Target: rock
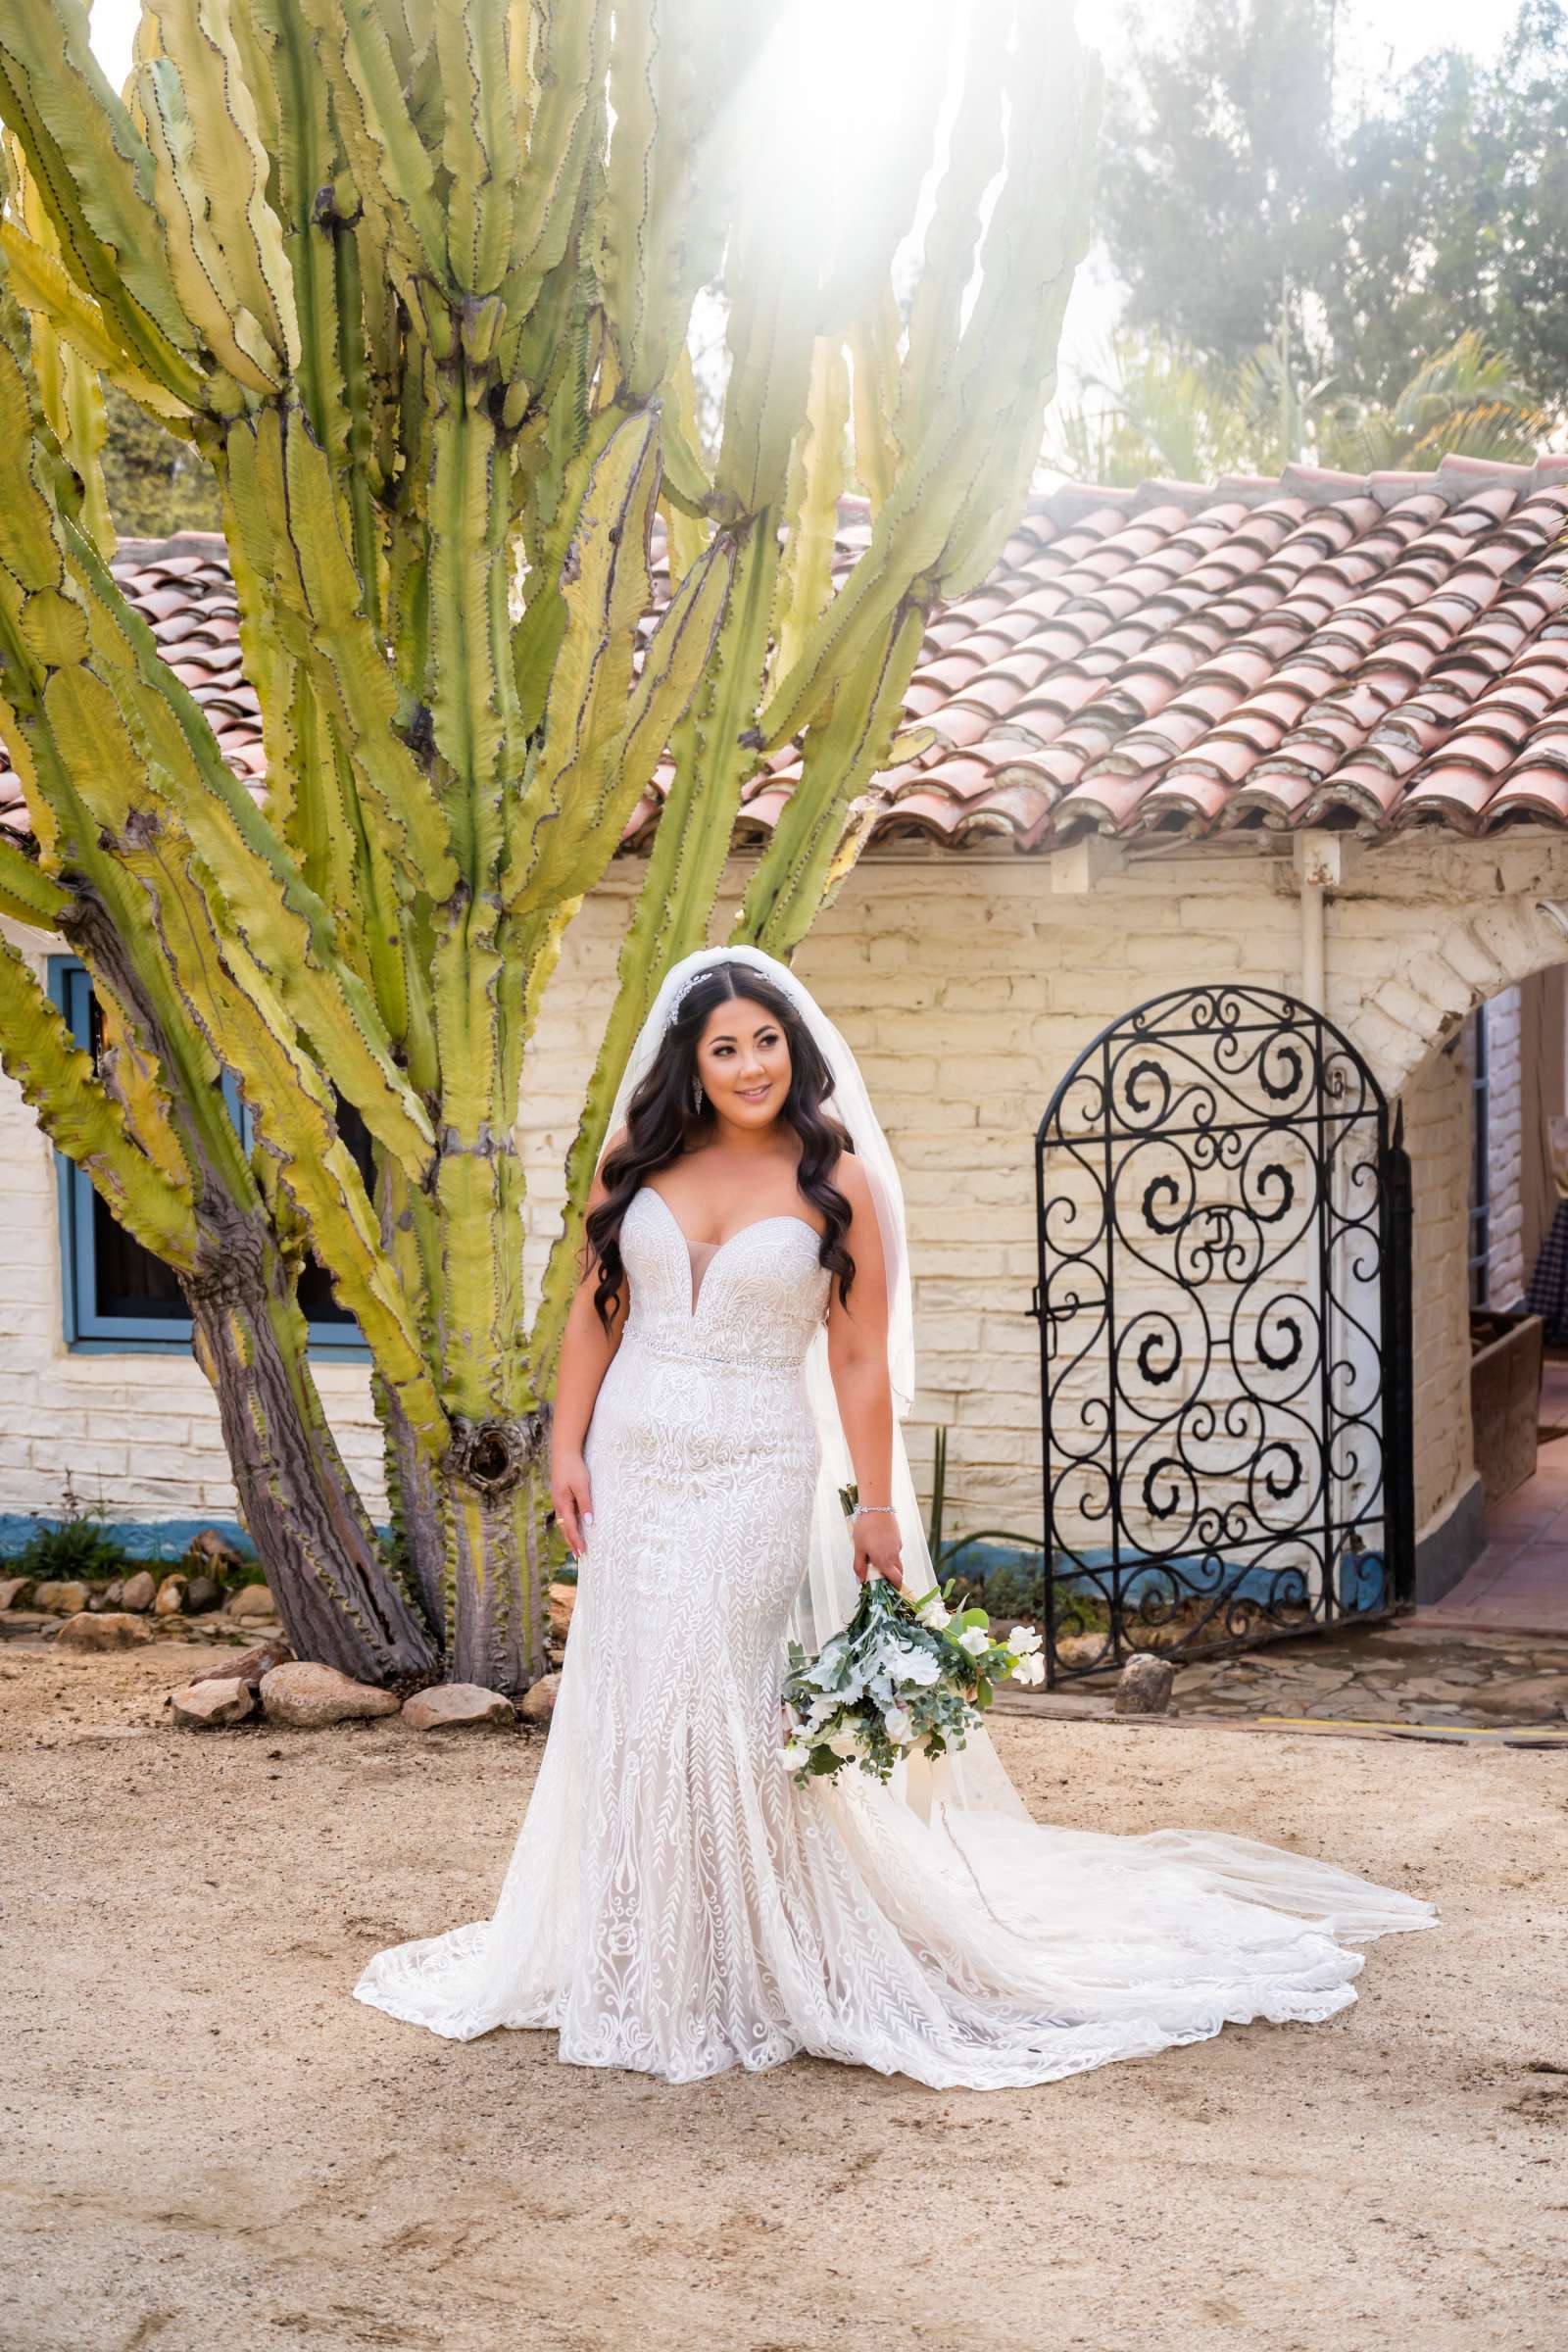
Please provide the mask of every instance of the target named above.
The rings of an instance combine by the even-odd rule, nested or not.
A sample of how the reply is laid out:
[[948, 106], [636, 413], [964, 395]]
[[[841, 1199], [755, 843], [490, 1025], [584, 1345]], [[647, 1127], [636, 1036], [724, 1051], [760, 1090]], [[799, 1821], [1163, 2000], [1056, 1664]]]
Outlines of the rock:
[[69, 1618], [61, 1628], [58, 1639], [60, 1647], [83, 1651], [101, 1651], [125, 1648], [149, 1640], [152, 1632], [141, 1616], [123, 1612], [97, 1614], [83, 1611]]
[[122, 1605], [122, 1584], [117, 1580], [93, 1593], [89, 1606], [94, 1610], [119, 1609]]
[[346, 1720], [399, 1713], [401, 1703], [394, 1693], [357, 1681], [318, 1662], [290, 1661], [271, 1668], [260, 1680], [260, 1693], [265, 1712], [270, 1721], [296, 1728], [319, 1728]]
[[285, 1638], [279, 1634], [232, 1658], [225, 1658], [193, 1677], [193, 1683], [198, 1684], [217, 1679], [240, 1679], [254, 1690], [258, 1690], [264, 1676], [277, 1666], [292, 1661], [294, 1653]]
[[165, 1578], [158, 1588], [154, 1603], [154, 1612], [161, 1616], [179, 1614], [183, 1611], [186, 1594], [186, 1588], [183, 1576], [172, 1575]]
[[577, 1591], [575, 1583], [552, 1582], [548, 1587], [549, 1629], [552, 1639], [559, 1643], [564, 1643], [568, 1634]]
[[209, 1528], [200, 1531], [190, 1540], [185, 1556], [191, 1570], [204, 1572], [216, 1579], [242, 1570], [246, 1564], [242, 1556], [217, 1530]]
[[504, 1694], [470, 1683], [456, 1683], [430, 1687], [412, 1695], [402, 1708], [403, 1720], [413, 1729], [419, 1731], [485, 1726], [510, 1726], [515, 1722], [515, 1709]]
[[1176, 1671], [1171, 1660], [1149, 1653], [1142, 1653], [1129, 1659], [1121, 1671], [1113, 1704], [1116, 1714], [1160, 1714], [1168, 1708]]
[[177, 1728], [191, 1730], [225, 1727], [245, 1720], [255, 1712], [256, 1693], [249, 1682], [237, 1676], [208, 1676], [171, 1693], [172, 1719]]
[[34, 1592], [33, 1580], [23, 1577], [0, 1579], [0, 1611], [15, 1608], [24, 1608], [32, 1604]]
[[89, 1587], [80, 1581], [51, 1581], [40, 1582], [35, 1588], [33, 1605], [40, 1610], [73, 1616], [89, 1608], [91, 1594]]
[[219, 1607], [224, 1596], [224, 1589], [217, 1578], [204, 1572], [199, 1572], [190, 1576], [186, 1584], [185, 1608], [187, 1614], [198, 1614], [208, 1612]]
[[541, 1677], [530, 1686], [519, 1702], [517, 1711], [524, 1720], [535, 1725], [548, 1725], [553, 1715], [561, 1681], [560, 1672], [551, 1672]]
[[226, 1612], [229, 1616], [243, 1620], [275, 1618], [277, 1614], [275, 1599], [265, 1583], [252, 1583], [241, 1588], [231, 1595], [226, 1605]]
[[124, 1581], [121, 1592], [121, 1607], [132, 1611], [147, 1611], [153, 1608], [157, 1591], [156, 1581], [149, 1571], [143, 1570], [134, 1573]]

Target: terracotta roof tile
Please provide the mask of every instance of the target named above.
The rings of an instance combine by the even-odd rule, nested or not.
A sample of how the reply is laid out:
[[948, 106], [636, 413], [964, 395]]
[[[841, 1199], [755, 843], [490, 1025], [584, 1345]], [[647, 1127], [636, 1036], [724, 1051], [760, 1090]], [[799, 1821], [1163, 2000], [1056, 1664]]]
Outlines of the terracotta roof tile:
[[[1568, 456], [1530, 467], [1451, 457], [1435, 472], [1340, 473], [1297, 465], [1276, 480], [1231, 475], [1215, 485], [1152, 482], [1134, 490], [1069, 483], [1033, 498], [986, 582], [932, 615], [906, 703], [909, 718], [932, 727], [931, 747], [870, 787], [871, 840], [923, 837], [949, 847], [1002, 838], [1023, 851], [1047, 850], [1079, 832], [1196, 834], [1243, 826], [1439, 824], [1470, 834], [1519, 820], [1568, 825]], [[125, 542], [114, 568], [165, 654], [213, 720], [222, 756], [260, 797], [263, 758], [258, 705], [240, 667], [237, 610], [220, 539], [193, 532], [166, 542]], [[757, 841], [774, 824], [798, 774], [798, 749], [785, 745], [745, 789], [737, 836]], [[844, 501], [833, 572], [840, 579], [870, 534], [865, 501]], [[643, 796], [622, 836], [629, 849], [651, 833], [669, 781], [666, 767]], [[27, 831], [19, 784], [0, 754], [0, 827]], [[657, 582], [665, 594], [662, 543], [656, 542]]]

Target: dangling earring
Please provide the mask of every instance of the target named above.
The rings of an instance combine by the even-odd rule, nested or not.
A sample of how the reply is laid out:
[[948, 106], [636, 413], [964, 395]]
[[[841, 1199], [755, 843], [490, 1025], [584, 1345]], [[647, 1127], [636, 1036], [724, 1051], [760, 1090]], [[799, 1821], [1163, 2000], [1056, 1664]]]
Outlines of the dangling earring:
[[700, 1076], [694, 1075], [692, 1087], [692, 1101], [694, 1114], [701, 1113], [704, 1102], [704, 1095], [702, 1083]]

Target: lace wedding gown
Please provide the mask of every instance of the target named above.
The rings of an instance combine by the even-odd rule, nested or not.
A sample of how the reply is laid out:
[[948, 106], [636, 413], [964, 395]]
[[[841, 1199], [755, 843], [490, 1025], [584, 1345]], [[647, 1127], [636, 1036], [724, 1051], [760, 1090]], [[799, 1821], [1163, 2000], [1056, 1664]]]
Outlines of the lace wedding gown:
[[1037, 1826], [999, 1768], [997, 1809], [935, 1805], [930, 1818], [855, 1767], [827, 1782], [792, 1780], [779, 1759], [782, 1644], [806, 1555], [819, 1449], [801, 1368], [829, 1298], [813, 1228], [788, 1213], [756, 1220], [698, 1262], [663, 1196], [645, 1185], [621, 1224], [631, 1312], [598, 1396], [585, 1447], [595, 1507], [554, 1718], [534, 1790], [493, 1916], [376, 1953], [353, 1990], [361, 2000], [446, 2036], [468, 2039], [497, 2027], [557, 2029], [563, 2061], [645, 2071], [678, 2082], [813, 2053], [944, 2086], [1022, 2086], [1214, 2034], [1229, 2021], [1320, 2021], [1351, 2002], [1362, 1957], [1346, 1943], [1432, 1923], [1432, 1906], [1303, 1856], [1224, 1833], [1103, 1834]]

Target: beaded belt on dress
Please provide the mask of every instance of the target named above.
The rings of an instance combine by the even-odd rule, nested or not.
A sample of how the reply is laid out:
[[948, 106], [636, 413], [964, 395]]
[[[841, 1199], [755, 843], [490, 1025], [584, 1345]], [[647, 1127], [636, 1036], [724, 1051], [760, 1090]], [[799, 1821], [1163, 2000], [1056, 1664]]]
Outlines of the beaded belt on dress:
[[628, 1329], [625, 1345], [634, 1345], [646, 1352], [672, 1360], [713, 1365], [731, 1369], [766, 1372], [794, 1372], [803, 1369], [797, 1357], [746, 1357], [697, 1349], [674, 1343], [664, 1344]]

